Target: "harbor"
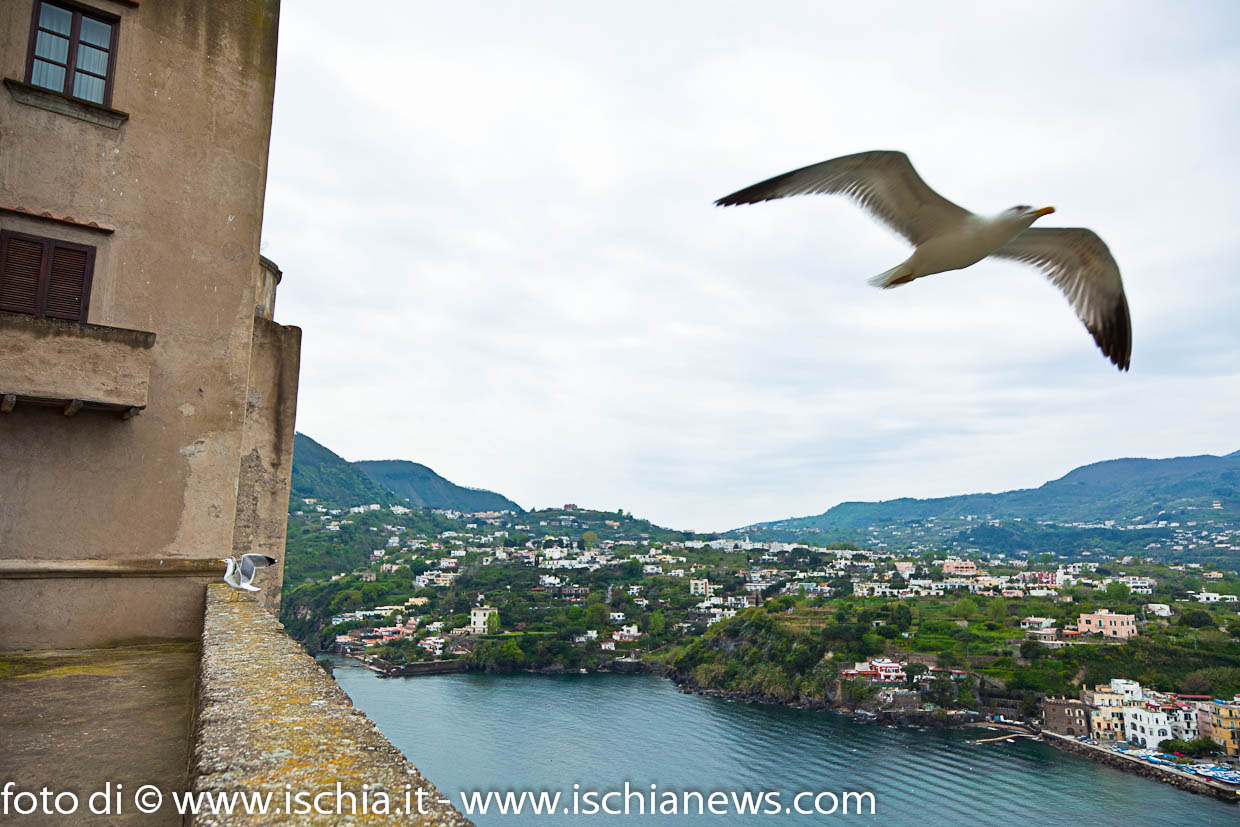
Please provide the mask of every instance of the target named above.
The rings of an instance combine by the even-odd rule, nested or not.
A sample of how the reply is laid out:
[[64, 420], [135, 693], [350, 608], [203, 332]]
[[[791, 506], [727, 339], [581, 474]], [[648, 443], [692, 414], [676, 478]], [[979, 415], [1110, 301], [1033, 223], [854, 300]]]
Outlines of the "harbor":
[[1174, 757], [1153, 749], [1138, 749], [1115, 745], [1103, 745], [1044, 731], [1043, 740], [1054, 747], [1110, 766], [1163, 782], [1184, 790], [1212, 797], [1235, 804], [1240, 803], [1240, 771], [1217, 764], [1179, 764], [1172, 760]]

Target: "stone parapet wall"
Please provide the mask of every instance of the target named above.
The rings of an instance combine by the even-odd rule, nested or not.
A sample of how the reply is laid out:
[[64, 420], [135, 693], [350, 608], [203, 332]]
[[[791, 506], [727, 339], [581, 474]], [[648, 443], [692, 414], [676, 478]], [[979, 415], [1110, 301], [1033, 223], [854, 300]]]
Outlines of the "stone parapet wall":
[[[197, 815], [189, 823], [195, 825], [326, 824], [377, 822], [424, 825], [466, 825], [471, 823], [450, 806], [439, 802], [441, 795], [390, 743], [329, 676], [286, 633], [278, 621], [249, 596], [217, 583], [208, 587], [202, 639], [195, 733], [190, 762], [190, 784], [194, 793], [271, 793], [271, 807], [282, 811], [265, 815]], [[288, 814], [286, 805], [299, 806], [298, 794], [309, 807], [315, 795], [331, 814]], [[380, 791], [390, 799], [393, 815], [375, 814]], [[426, 813], [403, 814], [407, 800], [416, 808], [420, 789]], [[362, 815], [362, 802], [369, 802], [370, 815]], [[350, 815], [349, 801], [356, 801], [356, 815]], [[337, 801], [343, 802], [343, 812], [336, 813]]]

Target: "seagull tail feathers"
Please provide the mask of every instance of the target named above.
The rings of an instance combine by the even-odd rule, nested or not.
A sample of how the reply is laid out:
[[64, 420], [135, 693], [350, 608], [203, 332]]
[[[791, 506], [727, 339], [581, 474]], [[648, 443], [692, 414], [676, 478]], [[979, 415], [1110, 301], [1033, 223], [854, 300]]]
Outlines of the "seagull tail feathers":
[[911, 282], [915, 278], [913, 269], [906, 262], [867, 280], [868, 284], [883, 289], [887, 289]]

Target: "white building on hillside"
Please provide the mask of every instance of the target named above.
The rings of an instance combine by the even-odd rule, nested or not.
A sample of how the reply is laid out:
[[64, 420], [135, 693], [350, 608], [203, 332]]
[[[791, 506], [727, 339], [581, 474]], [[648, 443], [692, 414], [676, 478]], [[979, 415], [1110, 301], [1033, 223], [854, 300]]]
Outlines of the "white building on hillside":
[[481, 606], [471, 608], [469, 631], [472, 634], [478, 635], [485, 634], [491, 617], [495, 615], [498, 623], [498, 610], [489, 606]]

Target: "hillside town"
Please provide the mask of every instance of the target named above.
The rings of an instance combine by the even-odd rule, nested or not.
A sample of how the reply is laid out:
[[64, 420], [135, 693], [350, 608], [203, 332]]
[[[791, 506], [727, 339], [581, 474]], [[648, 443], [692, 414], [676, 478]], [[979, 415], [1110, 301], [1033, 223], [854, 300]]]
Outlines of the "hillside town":
[[[573, 672], [654, 670], [673, 678], [683, 690], [836, 709], [866, 720], [925, 725], [985, 724], [1015, 728], [1088, 753], [1225, 786], [1240, 784], [1240, 661], [1229, 653], [1240, 649], [1240, 576], [1225, 567], [1152, 548], [1145, 556], [1085, 547], [1065, 554], [989, 553], [973, 550], [760, 540], [667, 531], [625, 514], [566, 506], [532, 512], [432, 510], [379, 502], [340, 507], [305, 497], [290, 512], [290, 545], [308, 550], [302, 582], [286, 586], [284, 621], [308, 648], [356, 658], [385, 675], [417, 675], [459, 670]], [[1230, 551], [1240, 535], [1231, 525], [1166, 526], [1185, 533], [1183, 545], [1200, 541]], [[772, 651], [776, 669], [743, 665], [732, 652]], [[352, 565], [327, 570], [333, 559]]]

